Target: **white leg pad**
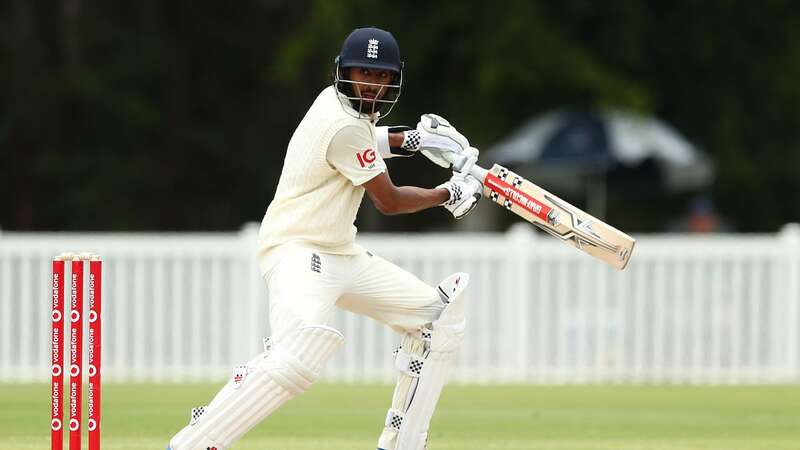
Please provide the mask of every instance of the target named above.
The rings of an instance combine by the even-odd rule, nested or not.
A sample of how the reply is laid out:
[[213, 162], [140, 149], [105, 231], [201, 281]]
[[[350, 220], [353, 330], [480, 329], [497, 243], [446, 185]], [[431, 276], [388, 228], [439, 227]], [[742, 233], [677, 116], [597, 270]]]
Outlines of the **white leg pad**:
[[199, 417], [193, 417], [192, 422], [172, 438], [170, 445], [171, 450], [206, 450], [210, 448], [224, 450], [290, 399], [304, 392], [317, 380], [324, 364], [343, 343], [343, 336], [338, 330], [324, 326], [307, 326], [287, 335], [271, 349], [259, 355], [245, 366], [237, 367], [234, 371], [234, 377], [219, 393]]
[[425, 450], [429, 424], [454, 357], [462, 342], [466, 326], [463, 293], [470, 279], [466, 273], [457, 273], [449, 277], [439, 284], [438, 288], [442, 301], [446, 304], [439, 318], [418, 332], [404, 336], [396, 355], [395, 364], [400, 373], [394, 393], [391, 407], [387, 414], [384, 429], [379, 439], [378, 448], [385, 450]]

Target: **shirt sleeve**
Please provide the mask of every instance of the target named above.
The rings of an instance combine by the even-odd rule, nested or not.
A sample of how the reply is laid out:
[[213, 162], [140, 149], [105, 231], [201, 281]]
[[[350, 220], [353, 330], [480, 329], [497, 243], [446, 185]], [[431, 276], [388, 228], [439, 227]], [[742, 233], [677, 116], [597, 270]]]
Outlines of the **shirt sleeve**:
[[386, 170], [385, 162], [375, 147], [376, 143], [368, 131], [356, 126], [346, 126], [337, 132], [331, 141], [327, 151], [327, 161], [356, 186], [363, 184]]

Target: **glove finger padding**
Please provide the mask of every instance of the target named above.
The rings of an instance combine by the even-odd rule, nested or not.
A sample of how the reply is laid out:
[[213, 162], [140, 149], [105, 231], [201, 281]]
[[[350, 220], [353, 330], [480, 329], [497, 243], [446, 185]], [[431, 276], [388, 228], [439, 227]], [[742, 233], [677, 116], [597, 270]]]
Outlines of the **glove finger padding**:
[[436, 187], [447, 189], [450, 194], [450, 198], [442, 204], [444, 208], [451, 212], [456, 219], [461, 219], [473, 210], [482, 196], [483, 185], [475, 176], [455, 173], [450, 180]]
[[460, 133], [445, 119], [440, 116], [433, 114], [423, 114], [417, 126], [417, 130], [420, 136], [419, 148], [422, 154], [433, 162], [441, 167], [448, 168], [452, 167], [452, 161], [455, 155], [463, 153], [469, 146], [469, 142], [466, 137]]
[[481, 197], [481, 194], [477, 193], [474, 194], [451, 211], [455, 219], [460, 219], [464, 217], [472, 211], [477, 205]]
[[422, 148], [420, 151], [424, 156], [437, 165], [447, 169], [450, 169], [452, 166], [451, 159], [447, 157], [455, 153], [457, 153], [452, 150], [448, 150], [437, 148]]
[[422, 128], [428, 133], [448, 138], [454, 141], [463, 149], [470, 146], [468, 139], [462, 134], [444, 118], [435, 114], [429, 113], [422, 115], [417, 127], [418, 129]]

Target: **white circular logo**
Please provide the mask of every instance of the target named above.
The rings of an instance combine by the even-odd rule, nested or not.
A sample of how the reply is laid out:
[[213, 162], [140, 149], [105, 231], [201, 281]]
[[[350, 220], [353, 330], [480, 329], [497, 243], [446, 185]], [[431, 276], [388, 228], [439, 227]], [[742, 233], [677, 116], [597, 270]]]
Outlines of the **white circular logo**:
[[51, 428], [53, 431], [57, 431], [61, 430], [62, 423], [60, 419], [54, 418], [56, 419], [52, 419], [51, 424]]
[[80, 368], [78, 365], [74, 365], [74, 364], [70, 366], [70, 375], [74, 377], [79, 375], [80, 373]]
[[96, 429], [97, 425], [95, 419], [89, 419], [87, 423], [87, 427], [88, 431], [93, 431]]
[[88, 316], [90, 324], [96, 321], [98, 316], [96, 311], [92, 310], [93, 311], [90, 311]]
[[96, 369], [94, 365], [90, 365], [88, 369], [88, 376], [91, 377], [95, 376], [96, 372]]
[[52, 364], [51, 370], [52, 376], [60, 376], [62, 373], [62, 369], [60, 364], [54, 364], [53, 366]]
[[62, 313], [58, 310], [53, 310], [52, 313], [52, 321], [55, 322], [60, 322], [62, 319]]
[[71, 320], [73, 322], [78, 322], [80, 319], [80, 313], [76, 310], [72, 310], [70, 314]]
[[76, 419], [71, 419], [69, 423], [70, 425], [70, 431], [77, 431], [80, 427], [80, 422]]

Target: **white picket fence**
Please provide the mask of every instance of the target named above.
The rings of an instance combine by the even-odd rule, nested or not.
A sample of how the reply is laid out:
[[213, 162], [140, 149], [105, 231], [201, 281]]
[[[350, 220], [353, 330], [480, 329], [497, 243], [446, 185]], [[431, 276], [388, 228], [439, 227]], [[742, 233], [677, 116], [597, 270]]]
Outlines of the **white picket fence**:
[[[361, 244], [433, 284], [456, 270], [472, 274], [468, 294], [468, 334], [452, 375], [458, 382], [497, 383], [771, 383], [800, 382], [800, 226], [790, 225], [776, 235], [640, 236], [629, 269], [620, 273], [524, 225], [507, 234], [454, 234], [364, 235]], [[170, 234], [138, 234], [0, 233], [0, 382], [48, 381], [50, 341], [50, 265], [53, 256], [63, 251], [91, 250], [104, 257], [103, 370], [106, 381], [170, 381], [223, 379], [231, 368], [260, 351], [262, 337], [268, 335], [267, 296], [254, 259], [256, 229], [250, 225], [238, 233]], [[395, 377], [390, 355], [399, 338], [388, 329], [368, 319], [341, 311], [332, 325], [343, 331], [347, 342], [326, 369], [326, 380], [387, 382]]]

